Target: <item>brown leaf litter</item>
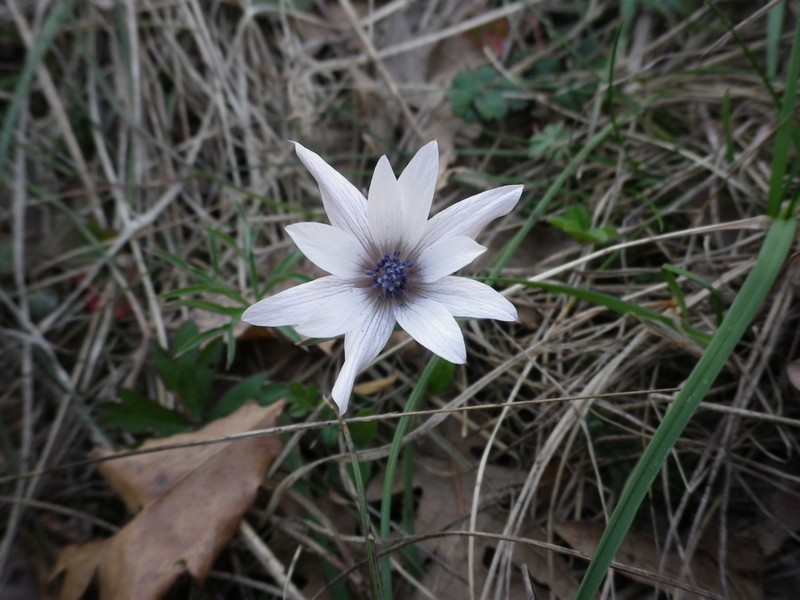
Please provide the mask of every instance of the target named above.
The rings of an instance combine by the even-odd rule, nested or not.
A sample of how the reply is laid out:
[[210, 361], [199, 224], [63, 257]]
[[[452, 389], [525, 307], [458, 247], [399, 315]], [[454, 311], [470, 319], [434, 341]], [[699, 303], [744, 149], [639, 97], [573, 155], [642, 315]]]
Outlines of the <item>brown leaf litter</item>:
[[[60, 596], [61, 600], [77, 600], [83, 596], [95, 579], [99, 583], [99, 600], [151, 600], [163, 596], [183, 573], [188, 573], [201, 583], [208, 574], [214, 561], [236, 531], [244, 514], [250, 507], [267, 470], [280, 451], [280, 441], [274, 437], [260, 437], [252, 439], [205, 445], [140, 455], [103, 463], [98, 470], [136, 516], [111, 538], [95, 540], [81, 546], [70, 545], [62, 550], [52, 576], [65, 575]], [[216, 421], [196, 432], [146, 442], [141, 449], [195, 442], [274, 426], [284, 406], [281, 402], [265, 408], [250, 402], [228, 417]], [[109, 451], [95, 450], [92, 456], [100, 458], [112, 455]]]
[[[663, 550], [652, 536], [644, 532], [631, 530], [626, 536], [616, 557], [620, 562], [651, 573], [659, 573], [676, 582], [686, 582], [710, 592], [735, 600], [758, 600], [763, 597], [763, 589], [760, 581], [752, 576], [753, 570], [757, 570], [760, 561], [749, 552], [747, 543], [738, 539], [730, 539], [728, 552], [731, 559], [729, 567], [725, 572], [727, 590], [723, 588], [721, 570], [717, 560], [708, 551], [698, 550], [691, 559], [689, 568], [685, 569], [686, 557], [673, 548], [663, 560]], [[554, 529], [571, 547], [592, 556], [605, 528], [603, 524], [581, 521], [572, 521], [554, 525]], [[626, 573], [630, 577], [646, 584], [653, 585], [652, 579]], [[666, 592], [680, 594], [678, 588], [662, 584], [661, 589]], [[682, 593], [682, 598], [699, 598], [696, 594]], [[743, 555], [749, 556], [746, 560], [740, 560]]]

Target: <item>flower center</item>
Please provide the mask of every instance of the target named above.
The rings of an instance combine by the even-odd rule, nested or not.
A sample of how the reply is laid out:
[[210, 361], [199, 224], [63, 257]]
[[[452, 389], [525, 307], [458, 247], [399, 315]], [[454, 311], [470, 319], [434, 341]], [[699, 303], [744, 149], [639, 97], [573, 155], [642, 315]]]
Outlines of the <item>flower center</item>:
[[366, 274], [372, 278], [372, 288], [379, 291], [384, 299], [388, 299], [404, 295], [408, 285], [408, 275], [407, 270], [414, 266], [413, 261], [404, 261], [400, 259], [400, 252], [396, 251], [391, 256], [387, 254], [376, 263], [375, 269], [365, 271]]

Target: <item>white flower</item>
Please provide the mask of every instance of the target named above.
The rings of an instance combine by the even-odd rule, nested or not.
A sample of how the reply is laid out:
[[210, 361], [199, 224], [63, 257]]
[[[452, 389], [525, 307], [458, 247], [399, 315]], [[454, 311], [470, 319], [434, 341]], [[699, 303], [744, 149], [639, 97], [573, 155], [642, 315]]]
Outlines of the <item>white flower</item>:
[[346, 411], [356, 375], [380, 353], [397, 323], [420, 344], [454, 364], [467, 362], [463, 336], [454, 317], [491, 318], [506, 321], [518, 319], [514, 306], [491, 287], [474, 280], [450, 275], [486, 251], [473, 238], [491, 221], [508, 213], [517, 203], [522, 191], [522, 185], [510, 185], [479, 193], [444, 210], [428, 220], [438, 174], [438, 148], [435, 140], [422, 147], [397, 179], [385, 155], [377, 163], [369, 189], [368, 201], [354, 186], [316, 154], [295, 143], [296, 153], [317, 181], [330, 225], [309, 222], [289, 225], [286, 231], [309, 260], [331, 275], [291, 288], [250, 306], [241, 317], [245, 322], [262, 326], [293, 326], [297, 332], [307, 337], [329, 338], [344, 334], [345, 361], [331, 393], [342, 414]]

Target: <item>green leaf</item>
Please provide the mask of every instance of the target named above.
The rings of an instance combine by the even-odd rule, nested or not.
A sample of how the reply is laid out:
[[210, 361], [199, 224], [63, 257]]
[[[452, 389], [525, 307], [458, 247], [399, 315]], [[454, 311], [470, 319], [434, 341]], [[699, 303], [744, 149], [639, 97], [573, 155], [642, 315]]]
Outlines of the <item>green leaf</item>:
[[195, 420], [200, 420], [202, 416], [208, 409], [213, 383], [216, 376], [216, 369], [220, 362], [222, 351], [222, 343], [220, 339], [214, 339], [202, 349], [194, 363], [187, 360], [185, 354], [177, 357], [176, 362], [179, 366], [182, 375], [179, 388], [175, 390], [184, 405]]
[[455, 375], [455, 365], [448, 361], [438, 361], [434, 367], [429, 380], [428, 389], [432, 395], [440, 395], [452, 385]]
[[175, 342], [173, 350], [173, 356], [179, 356], [219, 337], [225, 334], [230, 326], [226, 324], [203, 332], [197, 333], [190, 337], [184, 338]]
[[609, 227], [605, 227], [601, 228], [592, 228], [586, 231], [582, 232], [583, 241], [591, 243], [602, 244], [606, 243], [616, 238], [618, 234], [616, 229]]
[[[304, 255], [298, 251], [294, 251], [279, 263], [272, 271], [272, 275], [271, 280], [273, 283], [288, 278], [291, 270], [301, 259]], [[301, 276], [294, 277], [299, 281], [307, 281], [308, 279]]]
[[534, 78], [538, 78], [557, 75], [562, 72], [562, 68], [558, 59], [548, 56], [536, 62], [531, 71], [531, 76]]
[[613, 228], [593, 228], [586, 230], [577, 230], [568, 227], [563, 231], [577, 241], [584, 243], [603, 244], [613, 239], [617, 236], [617, 231]]
[[[377, 436], [378, 430], [378, 420], [364, 422], [350, 423], [349, 426], [354, 443], [357, 448], [366, 448], [370, 447]], [[374, 416], [375, 412], [371, 409], [362, 409], [355, 413], [356, 417]]]
[[499, 120], [506, 116], [509, 107], [507, 102], [499, 92], [485, 92], [475, 99], [474, 104], [479, 116], [486, 121]]
[[591, 219], [589, 211], [584, 205], [580, 204], [569, 207], [562, 216], [555, 216], [548, 219], [549, 224], [561, 230], [575, 239], [580, 242], [595, 243], [605, 243], [617, 236], [617, 230], [611, 227], [595, 228], [591, 228]]
[[491, 272], [492, 278], [496, 277], [503, 269], [519, 246], [529, 233], [540, 217], [546, 210], [550, 202], [554, 199], [566, 182], [595, 149], [604, 141], [606, 137], [614, 132], [614, 124], [608, 124], [581, 148], [560, 173], [558, 177], [550, 186], [547, 191], [514, 236], [503, 248]]
[[98, 406], [98, 411], [104, 420], [106, 426], [119, 428], [130, 433], [148, 433], [152, 432], [159, 436], [165, 436], [190, 430], [190, 425], [176, 413], [164, 407], [158, 403], [131, 390], [121, 389], [118, 393], [121, 403], [109, 403]]
[[564, 122], [557, 122], [548, 125], [541, 131], [533, 136], [530, 141], [529, 146], [528, 153], [531, 158], [547, 158], [554, 159], [561, 158], [566, 154], [567, 146], [569, 141], [570, 133]]
[[173, 369], [173, 361], [170, 355], [167, 351], [154, 343], [151, 350], [157, 374], [164, 384], [167, 389], [172, 390], [177, 389], [179, 376], [177, 369]]
[[[165, 386], [176, 394], [182, 405], [194, 420], [199, 420], [207, 409], [212, 385], [221, 356], [222, 346], [220, 339], [214, 339], [201, 351], [196, 344], [191, 346], [180, 354], [171, 354], [154, 344], [153, 353], [156, 369]], [[203, 334], [199, 334], [194, 323], [186, 322], [179, 328], [174, 343], [175, 347], [184, 348]]]
[[453, 80], [453, 86], [448, 95], [452, 105], [454, 114], [468, 122], [473, 122], [477, 119], [472, 107], [472, 103], [480, 90], [472, 86], [472, 80], [468, 74], [460, 74]]
[[[338, 429], [334, 427], [327, 427], [321, 431], [320, 437], [324, 445], [329, 448], [337, 448], [339, 441], [339, 436]], [[332, 409], [326, 405], [322, 410], [320, 416], [321, 420], [328, 420], [335, 419], [336, 417]]]
[[315, 385], [310, 385], [306, 387], [299, 383], [295, 382], [290, 385], [286, 398], [289, 414], [294, 418], [303, 418], [316, 409], [319, 402], [319, 393]]
[[264, 385], [268, 376], [264, 374], [259, 374], [250, 377], [232, 388], [222, 397], [210, 415], [208, 420], [214, 420], [231, 414], [249, 401], [254, 401], [263, 407], [271, 404], [288, 394], [286, 386], [275, 384]]
[[479, 119], [486, 121], [491, 121], [503, 118], [509, 110], [518, 110], [525, 107], [527, 103], [523, 100], [506, 98], [506, 93], [515, 90], [513, 84], [496, 72], [493, 67], [486, 65], [472, 71], [461, 73], [455, 77], [448, 95], [453, 107], [453, 113], [468, 122], [473, 122]]
[[581, 230], [588, 230], [591, 226], [591, 216], [587, 207], [583, 204], [580, 204], [569, 207], [565, 213], [565, 218], [572, 222]]

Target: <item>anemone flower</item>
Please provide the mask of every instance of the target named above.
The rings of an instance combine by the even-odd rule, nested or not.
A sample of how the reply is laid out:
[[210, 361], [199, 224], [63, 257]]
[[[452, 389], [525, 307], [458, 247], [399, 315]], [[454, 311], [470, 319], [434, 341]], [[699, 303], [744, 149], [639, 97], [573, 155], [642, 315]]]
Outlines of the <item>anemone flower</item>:
[[328, 338], [344, 335], [345, 360], [331, 393], [342, 414], [346, 411], [356, 376], [381, 352], [397, 323], [423, 346], [452, 363], [466, 363], [464, 338], [454, 317], [485, 318], [515, 322], [518, 313], [511, 303], [489, 286], [468, 278], [451, 276], [486, 250], [473, 239], [489, 222], [508, 213], [518, 201], [522, 191], [521, 185], [509, 185], [483, 192], [455, 204], [428, 219], [437, 180], [439, 163], [437, 142], [433, 141], [421, 148], [397, 179], [385, 155], [378, 161], [369, 188], [368, 199], [318, 155], [295, 142], [296, 153], [318, 183], [322, 201], [331, 225], [310, 222], [288, 225], [286, 231], [307, 259], [331, 275], [297, 286], [255, 303], [243, 313], [242, 320], [257, 326], [292, 326], [299, 334], [313, 338]]

